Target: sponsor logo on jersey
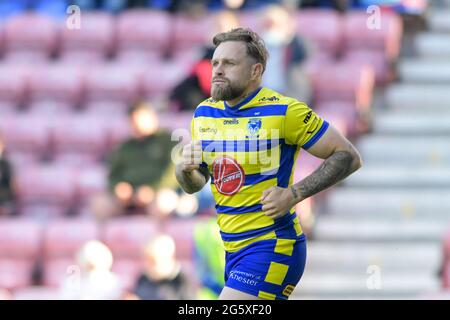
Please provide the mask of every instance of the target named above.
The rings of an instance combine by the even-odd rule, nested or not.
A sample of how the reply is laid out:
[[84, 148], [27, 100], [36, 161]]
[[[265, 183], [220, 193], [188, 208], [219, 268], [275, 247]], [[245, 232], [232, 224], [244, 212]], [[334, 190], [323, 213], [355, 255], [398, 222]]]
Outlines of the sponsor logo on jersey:
[[224, 120], [223, 124], [226, 125], [235, 125], [239, 124], [239, 120], [235, 118], [231, 120]]
[[245, 179], [244, 171], [241, 166], [234, 158], [227, 156], [217, 158], [213, 163], [212, 170], [215, 185], [218, 192], [224, 195], [233, 195], [237, 193], [241, 188], [244, 185]]
[[260, 102], [268, 101], [273, 102], [273, 101], [277, 101], [281, 100], [279, 98], [275, 96], [270, 96], [272, 97], [264, 97], [258, 100]]

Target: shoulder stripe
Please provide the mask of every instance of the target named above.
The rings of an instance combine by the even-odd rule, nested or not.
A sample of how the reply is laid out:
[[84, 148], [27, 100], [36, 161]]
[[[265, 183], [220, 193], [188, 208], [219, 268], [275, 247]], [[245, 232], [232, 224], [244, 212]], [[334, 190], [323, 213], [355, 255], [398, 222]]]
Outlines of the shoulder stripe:
[[303, 149], [307, 149], [309, 148], [316, 143], [325, 132], [329, 126], [329, 124], [328, 122], [324, 120], [322, 125], [318, 132], [307, 142], [302, 146]]
[[196, 109], [194, 114], [194, 118], [200, 117], [221, 118], [227, 118], [250, 117], [279, 116], [285, 116], [288, 105], [284, 104], [279, 105], [270, 105], [260, 106], [234, 110], [230, 108], [226, 109], [220, 109], [209, 106], [201, 105]]

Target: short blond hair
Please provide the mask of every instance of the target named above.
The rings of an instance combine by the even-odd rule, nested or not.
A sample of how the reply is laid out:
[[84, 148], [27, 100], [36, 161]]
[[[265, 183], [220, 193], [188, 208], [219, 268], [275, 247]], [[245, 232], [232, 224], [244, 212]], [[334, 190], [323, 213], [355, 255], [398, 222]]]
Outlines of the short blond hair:
[[257, 33], [248, 28], [239, 27], [226, 32], [222, 32], [215, 35], [213, 39], [213, 43], [216, 48], [222, 43], [228, 41], [241, 41], [245, 43], [247, 49], [246, 51], [248, 55], [254, 58], [257, 62], [262, 64], [263, 68], [262, 74], [264, 73], [269, 55], [267, 49], [263, 40]]

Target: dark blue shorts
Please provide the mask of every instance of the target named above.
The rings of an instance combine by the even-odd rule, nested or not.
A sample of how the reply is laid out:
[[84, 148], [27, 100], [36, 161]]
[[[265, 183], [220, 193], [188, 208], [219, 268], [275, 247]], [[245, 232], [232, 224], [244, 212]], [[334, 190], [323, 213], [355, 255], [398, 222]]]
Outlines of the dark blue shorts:
[[306, 239], [304, 235], [297, 239], [274, 239], [264, 240], [253, 243], [242, 249], [234, 253], [226, 252], [225, 281], [225, 286], [265, 299], [287, 300], [295, 287], [299, 282], [304, 271], [306, 260]]

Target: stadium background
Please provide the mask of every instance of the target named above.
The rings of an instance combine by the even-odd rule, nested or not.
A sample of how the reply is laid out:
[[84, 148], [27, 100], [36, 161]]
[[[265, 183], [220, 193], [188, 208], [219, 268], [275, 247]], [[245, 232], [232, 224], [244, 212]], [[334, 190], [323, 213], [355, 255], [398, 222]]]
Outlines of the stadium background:
[[[204, 43], [209, 41], [222, 1], [212, 1], [205, 9], [197, 0], [195, 12], [167, 10], [172, 1], [141, 1], [141, 7], [127, 8], [127, 1], [103, 1], [101, 6], [94, 1], [24, 0], [0, 2], [0, 131], [4, 138], [8, 156], [13, 163], [18, 197], [18, 216], [0, 218], [0, 289], [4, 298], [21, 299], [57, 299], [59, 287], [74, 263], [74, 253], [87, 241], [98, 238], [112, 250], [114, 260], [112, 269], [129, 289], [141, 267], [140, 247], [158, 229], [152, 216], [115, 218], [102, 224], [96, 222], [89, 210], [89, 198], [106, 188], [105, 156], [130, 133], [126, 111], [132, 101], [143, 99], [157, 107], [161, 126], [166, 129], [189, 128], [191, 112], [180, 112], [165, 103], [172, 88], [190, 72]], [[301, 204], [299, 216], [310, 237], [306, 272], [292, 299], [365, 298], [372, 299], [396, 299], [445, 298], [450, 279], [450, 233], [445, 234], [450, 224], [450, 169], [449, 164], [450, 102], [448, 90], [450, 83], [450, 1], [353, 1], [348, 9], [339, 11], [331, 8], [328, 1], [318, 1], [320, 6], [290, 10], [297, 32], [314, 48], [303, 68], [311, 86], [311, 107], [358, 145], [365, 167], [339, 185]], [[184, 213], [173, 206], [164, 231], [173, 237], [183, 269], [195, 279], [195, 267], [192, 257], [192, 227], [204, 214], [198, 209]], [[246, 1], [244, 7], [233, 9], [242, 25], [262, 31], [261, 14], [264, 5], [278, 1]], [[298, 160], [296, 178], [300, 179], [320, 164], [319, 160], [304, 154]], [[81, 29], [69, 29], [66, 24], [70, 14], [67, 9], [72, 3], [81, 6]], [[366, 9], [373, 4], [381, 7], [381, 28], [369, 29], [367, 23], [374, 12]], [[292, 6], [296, 1], [284, 1]]]

